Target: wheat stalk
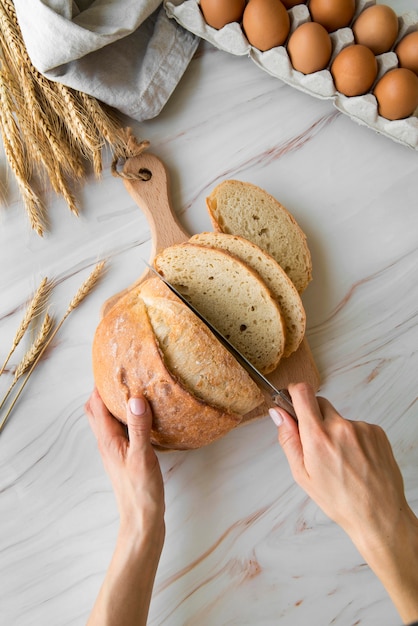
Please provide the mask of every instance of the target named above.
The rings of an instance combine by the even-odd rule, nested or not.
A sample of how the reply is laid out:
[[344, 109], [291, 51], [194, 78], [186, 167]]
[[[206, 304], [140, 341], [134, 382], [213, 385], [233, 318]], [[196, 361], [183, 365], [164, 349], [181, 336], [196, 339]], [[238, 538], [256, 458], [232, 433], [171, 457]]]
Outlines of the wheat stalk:
[[94, 124], [91, 122], [83, 109], [82, 100], [77, 97], [77, 93], [65, 86], [59, 83], [54, 83], [54, 88], [60, 97], [59, 100], [63, 105], [62, 120], [66, 125], [69, 135], [73, 137], [75, 142], [80, 148], [85, 158], [90, 158], [93, 162], [95, 174], [99, 176], [102, 170], [101, 156], [101, 151], [104, 142], [100, 137]]
[[40, 329], [32, 345], [25, 354], [15, 371], [13, 380], [0, 404], [0, 409], [1, 409], [21, 376], [29, 370], [38, 357], [45, 344], [53, 326], [53, 319], [46, 313]]
[[94, 288], [101, 277], [105, 268], [106, 261], [100, 261], [95, 267], [89, 276], [84, 282], [78, 290], [76, 294], [70, 303], [65, 314], [63, 319], [65, 319], [74, 309], [78, 307], [85, 298]]
[[26, 353], [16, 369], [14, 376], [14, 380], [17, 381], [24, 373], [28, 371], [31, 366], [36, 359], [46, 340], [52, 328], [54, 322], [52, 317], [47, 313], [46, 313], [40, 329], [32, 345]]
[[0, 375], [4, 372], [5, 368], [16, 348], [19, 344], [31, 322], [38, 315], [45, 305], [47, 299], [52, 289], [52, 284], [45, 276], [42, 280], [39, 286], [31, 300], [28, 306], [17, 330], [9, 352], [0, 370]]
[[3, 57], [9, 61], [14, 67], [18, 68], [20, 65], [20, 60], [23, 58], [26, 62], [29, 58], [24, 47], [13, 3], [8, 0], [1, 0], [0, 5], [0, 39], [3, 45]]
[[99, 176], [102, 170], [102, 150], [107, 142], [118, 156], [125, 156], [124, 135], [116, 113], [90, 96], [48, 79], [37, 71], [32, 64], [24, 44], [13, 3], [9, 0], [0, 0], [0, 128], [7, 160], [16, 180], [32, 228], [42, 237], [47, 225], [44, 204], [32, 185], [32, 171], [47, 177], [54, 191], [63, 197], [72, 212], [78, 214], [77, 201], [71, 189], [71, 182], [80, 180], [86, 175], [86, 164], [92, 163], [95, 174]]
[[114, 110], [102, 103], [101, 104], [94, 98], [80, 91], [79, 96], [82, 102], [83, 107], [87, 112], [90, 118], [96, 127], [99, 133], [113, 149], [113, 151], [122, 156], [126, 155], [126, 134], [131, 131], [121, 127], [119, 119]]
[[[62, 128], [62, 123], [48, 115], [48, 108], [44, 106], [38, 85], [34, 81], [26, 68], [25, 76], [20, 85], [21, 93], [27, 108], [34, 113], [29, 118], [24, 107], [16, 110], [16, 115], [22, 132], [25, 136], [25, 143], [31, 146], [34, 139], [41, 149], [37, 148], [37, 152], [49, 176], [53, 173], [58, 164], [61, 171], [71, 177], [81, 177], [83, 170], [80, 159], [74, 158], [73, 151], [69, 146]], [[45, 145], [49, 146], [49, 150], [45, 150]], [[42, 100], [42, 106], [39, 105]]]
[[53, 331], [44, 343], [26, 375], [19, 389], [2, 420], [0, 424], [0, 434], [4, 427], [16, 403], [27, 383], [30, 377], [45, 351], [51, 343], [67, 318], [75, 308], [77, 308], [81, 303], [94, 288], [101, 277], [105, 268], [105, 261], [100, 261], [95, 267], [87, 279], [82, 284], [68, 306], [64, 315]]
[[11, 88], [12, 80], [6, 68], [3, 68], [0, 72], [0, 130], [2, 137], [6, 156], [10, 167], [14, 174], [26, 208], [33, 229], [42, 236], [44, 228], [43, 217], [44, 209], [43, 204], [28, 182], [29, 177], [28, 172], [28, 161], [22, 141], [21, 135], [15, 119], [14, 112], [15, 106], [11, 98], [12, 90]]

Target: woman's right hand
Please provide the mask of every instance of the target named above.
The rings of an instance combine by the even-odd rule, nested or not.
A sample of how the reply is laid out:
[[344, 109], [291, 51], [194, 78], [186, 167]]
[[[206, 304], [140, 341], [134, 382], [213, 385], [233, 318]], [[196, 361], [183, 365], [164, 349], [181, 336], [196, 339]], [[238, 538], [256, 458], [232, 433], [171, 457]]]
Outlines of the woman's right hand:
[[287, 458], [295, 480], [329, 517], [339, 524], [347, 533], [371, 567], [382, 581], [404, 620], [411, 622], [418, 619], [418, 520], [406, 501], [402, 476], [393, 454], [388, 438], [379, 426], [359, 421], [345, 420], [326, 399], [317, 397], [308, 385], [302, 383], [288, 386], [298, 419], [298, 424], [282, 409], [272, 409], [278, 422], [282, 419], [279, 429], [279, 441]]

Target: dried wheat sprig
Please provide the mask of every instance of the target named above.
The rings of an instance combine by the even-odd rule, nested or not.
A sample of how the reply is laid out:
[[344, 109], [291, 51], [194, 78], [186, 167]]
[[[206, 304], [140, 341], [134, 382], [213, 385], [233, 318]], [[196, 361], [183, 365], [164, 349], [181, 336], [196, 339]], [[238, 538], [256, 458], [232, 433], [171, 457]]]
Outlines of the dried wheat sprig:
[[3, 73], [1, 77], [0, 128], [5, 146], [6, 158], [15, 177], [32, 228], [42, 235], [47, 226], [44, 203], [32, 187], [31, 180], [34, 171], [48, 178], [54, 191], [63, 197], [73, 213], [78, 214], [76, 199], [71, 189], [71, 180], [81, 180], [86, 174], [86, 163], [91, 163], [97, 177], [103, 172], [102, 151], [107, 142], [112, 147], [114, 155], [112, 173], [117, 176], [124, 175], [117, 172], [117, 159], [128, 156], [131, 148], [125, 144], [126, 137], [117, 115], [111, 108], [101, 104], [93, 97], [46, 78], [33, 66], [24, 44], [13, 2], [9, 0], [0, 0], [0, 67]]
[[[10, 87], [13, 81], [9, 80], [6, 88], [4, 72], [0, 72], [0, 76], [1, 128], [6, 155], [22, 195], [32, 226], [39, 234], [43, 234], [45, 224], [44, 209], [42, 202], [29, 183], [30, 176], [28, 171], [27, 164], [36, 161], [44, 166], [48, 177], [55, 191], [63, 196], [72, 212], [78, 215], [77, 203], [62, 169], [68, 170], [69, 174], [74, 177], [80, 175], [80, 159], [74, 159], [65, 141], [59, 142], [55, 139], [59, 135], [56, 130], [51, 128], [40, 107], [35, 110], [36, 104], [33, 92], [27, 83], [22, 92], [27, 96], [31, 93], [33, 98], [29, 98], [28, 109], [22, 106], [14, 106], [10, 99], [12, 91]], [[22, 145], [22, 131], [26, 131], [25, 144], [30, 151], [29, 155], [25, 154]], [[32, 124], [28, 123], [27, 113], [29, 109], [34, 119]], [[26, 81], [22, 80], [21, 89]], [[19, 121], [19, 128], [15, 120]], [[73, 162], [73, 167], [68, 166]]]
[[[54, 173], [54, 181], [57, 186], [56, 191], [62, 195], [66, 202], [69, 209], [75, 216], [79, 216], [79, 211], [76, 200], [75, 196], [71, 190], [68, 182], [65, 178], [63, 173], [58, 167]], [[51, 176], [49, 180], [52, 180]]]
[[101, 277], [105, 269], [106, 261], [102, 261], [97, 263], [95, 267], [89, 276], [84, 282], [78, 290], [76, 294], [70, 303], [65, 314], [63, 319], [65, 319], [74, 309], [78, 307], [85, 298], [94, 288]]
[[6, 393], [0, 403], [0, 409], [1, 409], [21, 376], [30, 369], [30, 368], [36, 360], [44, 345], [45, 344], [52, 329], [54, 321], [52, 317], [47, 313], [46, 313], [40, 329], [34, 341], [18, 365], [15, 371], [13, 380]]
[[118, 113], [106, 105], [98, 102], [95, 98], [87, 94], [80, 92], [79, 96], [82, 102], [83, 107], [87, 112], [90, 118], [97, 128], [99, 133], [109, 144], [113, 146], [114, 151], [122, 153], [125, 151], [125, 135], [126, 131], [122, 128]]
[[46, 340], [52, 328], [54, 321], [52, 317], [47, 313], [46, 313], [40, 329], [32, 345], [26, 353], [16, 369], [14, 375], [14, 380], [17, 381], [24, 373], [28, 371], [31, 366], [36, 359]]
[[22, 47], [24, 48], [23, 42], [13, 3], [6, 0], [0, 0], [0, 40], [3, 44], [4, 52], [3, 54], [14, 67], [18, 68], [22, 59], [26, 61], [25, 56], [29, 58], [26, 51], [22, 52]]
[[6, 68], [0, 69], [0, 129], [3, 140], [5, 153], [10, 166], [14, 174], [30, 220], [32, 228], [42, 236], [44, 228], [44, 209], [43, 204], [38, 196], [33, 190], [29, 183], [28, 161], [22, 141], [22, 138], [14, 114], [14, 104], [11, 97], [11, 91], [10, 87], [11, 81], [10, 76]]
[[14, 104], [11, 98], [11, 91], [9, 87], [9, 74], [2, 68], [0, 71], [0, 108], [4, 140], [11, 147], [15, 159], [19, 177], [25, 178], [25, 171], [24, 167], [26, 160], [24, 148], [19, 130], [14, 115]]
[[53, 286], [52, 282], [48, 281], [48, 277], [44, 277], [31, 300], [27, 308], [14, 337], [11, 348], [0, 370], [0, 375], [2, 374], [10, 358], [19, 344], [29, 326], [32, 321], [43, 309], [49, 296]]
[[[40, 155], [44, 165], [48, 172], [52, 171], [57, 168], [57, 164], [62, 171], [73, 177], [81, 176], [83, 170], [80, 166], [80, 161], [73, 159], [72, 153], [67, 140], [59, 124], [54, 119], [53, 121], [46, 115], [42, 106], [39, 106], [39, 95], [36, 91], [36, 86], [33, 82], [28, 72], [22, 73], [21, 90], [27, 109], [16, 110], [16, 114], [21, 128], [36, 138], [37, 143], [41, 146]], [[32, 145], [29, 137], [26, 143], [30, 149]]]
[[95, 267], [89, 276], [80, 287], [68, 306], [66, 312], [49, 337], [45, 342], [37, 357], [31, 366], [14, 398], [0, 424], [0, 434], [17, 401], [20, 396], [37, 364], [38, 364], [42, 356], [64, 323], [67, 318], [75, 308], [77, 308], [81, 303], [94, 288], [101, 277], [105, 268], [106, 261], [100, 261]]
[[[27, 156], [26, 161], [30, 163], [36, 162], [42, 166], [55, 192], [63, 196], [73, 213], [78, 214], [78, 210], [75, 199], [64, 173], [63, 169], [67, 169], [70, 175], [74, 177], [80, 173], [75, 166], [69, 168], [67, 164], [73, 162], [71, 155], [63, 140], [60, 145], [54, 138], [58, 134], [51, 131], [48, 120], [43, 113], [35, 114], [36, 101], [32, 85], [23, 86], [24, 81], [22, 79], [22, 89], [25, 96], [25, 101], [28, 105], [27, 110], [32, 110], [32, 115], [28, 118], [25, 108], [17, 106], [15, 115], [26, 144], [31, 152]], [[12, 92], [17, 101], [21, 94]], [[28, 173], [26, 180], [30, 179]], [[66, 165], [62, 167], [63, 161]]]
[[[69, 88], [59, 83], [54, 83], [54, 87], [64, 103], [62, 120], [66, 123], [68, 132], [73, 135], [77, 144], [84, 153], [85, 157], [91, 159], [94, 165], [95, 158], [100, 153], [104, 143], [94, 125], [87, 117], [77, 96], [77, 92], [75, 92]], [[98, 170], [95, 169], [95, 174], [99, 175], [102, 169], [101, 164], [101, 159], [99, 159]]]
[[0, 103], [0, 130], [3, 140], [5, 154], [8, 161], [9, 165], [15, 176], [18, 187], [24, 202], [25, 209], [29, 218], [32, 229], [36, 231], [41, 236], [43, 235], [46, 221], [45, 216], [45, 208], [43, 202], [30, 185], [25, 177], [22, 173], [21, 167], [19, 162], [16, 158], [13, 148], [7, 137], [7, 132], [2, 109]]
[[26, 146], [29, 154], [25, 162], [30, 163], [34, 160], [43, 165], [56, 193], [63, 195], [73, 212], [77, 213], [74, 197], [71, 192], [65, 177], [80, 178], [85, 174], [81, 161], [81, 157], [70, 143], [68, 139], [68, 133], [62, 122], [61, 116], [52, 113], [51, 100], [51, 94], [56, 98], [56, 90], [31, 64], [29, 58], [25, 53], [23, 66], [19, 69], [18, 82], [15, 75], [9, 72], [9, 90], [13, 91], [15, 102], [14, 113], [19, 125]]
[[37, 78], [37, 82], [39, 90], [39, 100], [40, 104], [48, 114], [48, 118], [55, 121], [59, 128], [59, 131], [67, 144], [69, 150], [75, 154], [80, 163], [84, 163], [82, 169], [84, 174], [84, 169], [85, 161], [88, 156], [89, 151], [82, 143], [77, 135], [76, 131], [71, 125], [65, 101], [60, 90], [55, 82], [50, 81], [40, 74]]
[[[74, 126], [73, 120], [70, 116], [68, 110], [69, 97], [64, 101], [62, 89], [64, 87], [51, 81], [47, 85], [44, 80], [40, 83], [43, 87], [39, 91], [38, 98], [40, 107], [47, 112], [47, 117], [48, 121], [61, 144], [63, 144], [63, 149], [69, 153], [70, 157], [71, 163], [62, 165], [67, 168], [71, 167], [66, 173], [76, 179], [80, 179], [85, 175], [86, 167], [86, 162], [90, 157], [90, 146], [86, 146], [83, 139], [77, 134], [77, 130]], [[80, 119], [77, 124], [87, 123], [84, 112], [80, 112]]]
[[[67, 170], [71, 176], [80, 176], [85, 172], [80, 166], [80, 158], [73, 158], [72, 152], [68, 147], [68, 141], [60, 130], [59, 116], [46, 116], [43, 106], [39, 106], [39, 98], [49, 82], [42, 77], [32, 65], [22, 39], [13, 4], [7, 0], [0, 0], [0, 21], [1, 31], [0, 36], [3, 52], [3, 66], [6, 59], [8, 70], [5, 93], [9, 93], [13, 90], [19, 101], [13, 108], [10, 101], [2, 102], [4, 132], [7, 145], [6, 155], [17, 180], [33, 226], [40, 232], [44, 229], [38, 224], [37, 213], [40, 204], [29, 184], [29, 176], [23, 175], [26, 164], [31, 163], [33, 155], [37, 161], [42, 163], [55, 191], [62, 194], [73, 212], [77, 212], [75, 200], [62, 171]], [[30, 133], [25, 142], [30, 154], [26, 155], [23, 151], [14, 149], [18, 136], [22, 145], [22, 138], [18, 133], [23, 129]], [[19, 122], [19, 129], [15, 121], [15, 116]]]

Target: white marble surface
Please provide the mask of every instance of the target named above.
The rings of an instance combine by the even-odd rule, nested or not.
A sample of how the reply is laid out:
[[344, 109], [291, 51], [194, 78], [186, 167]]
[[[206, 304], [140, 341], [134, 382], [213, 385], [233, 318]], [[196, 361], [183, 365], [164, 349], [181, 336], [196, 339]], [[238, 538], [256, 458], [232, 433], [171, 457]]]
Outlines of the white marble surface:
[[[237, 178], [258, 184], [277, 197], [295, 216], [307, 234], [313, 258], [314, 279], [303, 297], [308, 317], [308, 339], [322, 377], [322, 391], [347, 417], [380, 423], [387, 432], [404, 475], [407, 497], [418, 513], [418, 418], [417, 401], [418, 341], [416, 269], [418, 265], [418, 153], [355, 124], [326, 102], [304, 95], [261, 71], [247, 58], [229, 56], [204, 43], [160, 117], [135, 128], [138, 136], [151, 140], [151, 150], [165, 161], [171, 175], [173, 203], [184, 226], [192, 233], [211, 228], [203, 199], [224, 178]], [[55, 314], [61, 316], [72, 296], [98, 259], [109, 257], [109, 271], [100, 286], [69, 318], [28, 385], [0, 439], [0, 624], [7, 626], [79, 626], [85, 623], [109, 562], [118, 525], [115, 500], [82, 408], [93, 385], [90, 356], [91, 343], [103, 301], [135, 280], [142, 271], [140, 258], [149, 256], [150, 236], [146, 221], [119, 179], [112, 178], [108, 166], [99, 182], [90, 178], [78, 192], [83, 212], [79, 219], [70, 215], [63, 201], [50, 196], [49, 210], [52, 231], [42, 240], [30, 231], [17, 193], [12, 183], [0, 219], [0, 361], [6, 352], [28, 299], [44, 275], [60, 280], [52, 300]], [[167, 537], [155, 587], [149, 622], [153, 626], [298, 626], [302, 624], [348, 626], [392, 626], [400, 622], [385, 592], [346, 537], [294, 484], [269, 418], [235, 431], [203, 450], [160, 455], [166, 485]], [[399, 11], [418, 7], [417, 0], [393, 3]], [[0, 378], [1, 393], [10, 381], [10, 373]]]

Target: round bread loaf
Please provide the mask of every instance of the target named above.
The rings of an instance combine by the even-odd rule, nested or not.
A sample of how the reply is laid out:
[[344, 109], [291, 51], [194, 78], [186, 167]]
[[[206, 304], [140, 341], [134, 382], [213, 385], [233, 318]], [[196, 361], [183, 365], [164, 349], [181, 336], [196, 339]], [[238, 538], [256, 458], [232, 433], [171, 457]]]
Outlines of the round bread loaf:
[[189, 449], [202, 447], [225, 435], [241, 421], [243, 415], [252, 410], [264, 400], [261, 392], [247, 373], [204, 325], [184, 304], [180, 302], [157, 277], [147, 281], [124, 296], [102, 319], [94, 336], [92, 356], [94, 379], [99, 392], [109, 411], [122, 422], [126, 421], [126, 405], [128, 398], [143, 393], [151, 404], [153, 415], [151, 438], [153, 444], [170, 449]]
[[287, 357], [296, 351], [304, 337], [306, 325], [306, 316], [302, 302], [298, 292], [291, 280], [274, 258], [255, 244], [242, 237], [218, 232], [207, 232], [197, 234], [191, 237], [189, 241], [196, 244], [226, 250], [241, 260], [258, 273], [260, 277], [265, 283], [280, 306], [286, 328], [286, 336], [283, 357]]
[[216, 230], [225, 233], [241, 236], [254, 243], [267, 252], [274, 258], [289, 276], [299, 293], [303, 292], [312, 278], [312, 265], [310, 252], [307, 244], [305, 235], [291, 214], [272, 196], [262, 189], [252, 184], [236, 180], [225, 180], [214, 188], [211, 194], [206, 199], [207, 208], [213, 225]]
[[258, 369], [265, 375], [276, 368], [283, 354], [285, 343], [285, 326], [279, 306], [265, 283], [257, 273], [235, 256], [224, 250], [187, 243], [167, 247], [155, 257], [154, 264], [157, 270], [242, 354]]

